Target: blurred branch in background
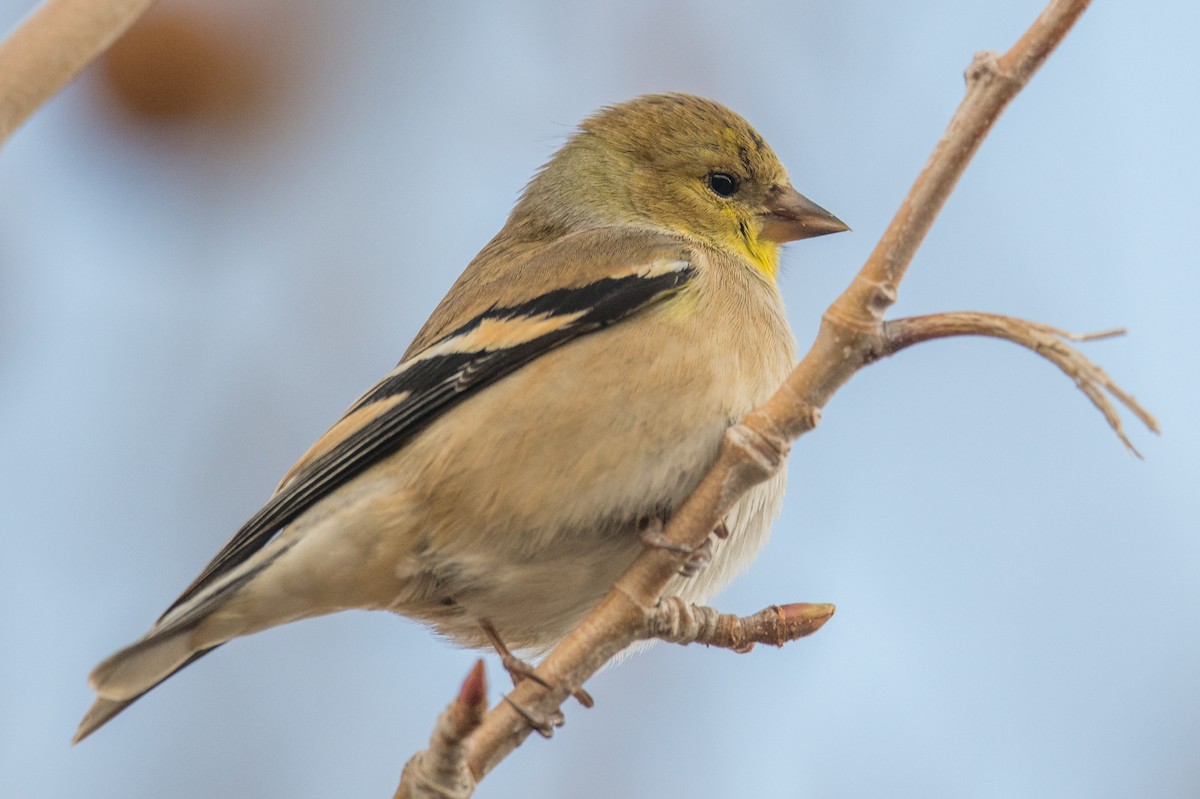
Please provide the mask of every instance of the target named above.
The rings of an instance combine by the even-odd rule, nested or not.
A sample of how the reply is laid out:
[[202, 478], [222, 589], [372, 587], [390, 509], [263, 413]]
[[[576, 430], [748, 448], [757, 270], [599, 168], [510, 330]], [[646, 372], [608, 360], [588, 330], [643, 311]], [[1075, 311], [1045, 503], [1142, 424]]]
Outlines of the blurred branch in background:
[[0, 45], [0, 147], [42, 105], [76, 77], [83, 68], [104, 51], [139, 17], [147, 10], [154, 0], [48, 0], [32, 12]]
[[105, 104], [136, 125], [165, 126], [210, 123], [226, 127], [239, 122], [260, 122], [278, 91], [279, 38], [286, 42], [286, 24], [277, 25], [272, 41], [253, 42], [226, 5], [196, 6], [167, 1], [150, 10], [151, 0], [120, 2], [52, 0], [38, 7], [0, 45], [0, 146], [20, 127], [34, 111], [74, 79], [95, 59]]

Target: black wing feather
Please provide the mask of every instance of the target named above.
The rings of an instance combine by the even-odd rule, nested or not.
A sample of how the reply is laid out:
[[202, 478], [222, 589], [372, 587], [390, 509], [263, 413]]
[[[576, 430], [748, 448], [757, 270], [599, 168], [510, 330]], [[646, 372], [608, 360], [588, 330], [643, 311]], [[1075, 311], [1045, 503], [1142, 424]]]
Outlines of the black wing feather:
[[406, 391], [409, 397], [379, 415], [307, 466], [250, 518], [163, 615], [180, 605], [257, 552], [284, 527], [334, 490], [400, 448], [442, 414], [471, 395], [558, 346], [621, 321], [672, 294], [691, 279], [695, 269], [681, 260], [676, 268], [665, 273], [605, 278], [577, 288], [557, 289], [512, 307], [493, 307], [432, 344], [425, 352], [455, 337], [467, 334], [485, 321], [581, 314], [576, 318], [537, 337], [507, 348], [441, 354], [422, 359], [421, 352], [412, 358], [412, 365], [384, 379], [352, 406], [350, 412]]

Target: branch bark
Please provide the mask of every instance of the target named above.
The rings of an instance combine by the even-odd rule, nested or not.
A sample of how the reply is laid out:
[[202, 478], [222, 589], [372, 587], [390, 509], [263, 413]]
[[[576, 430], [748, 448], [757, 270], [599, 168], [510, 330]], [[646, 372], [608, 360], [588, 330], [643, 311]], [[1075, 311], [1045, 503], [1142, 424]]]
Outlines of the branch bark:
[[139, 17], [147, 10], [154, 0], [47, 0], [23, 20], [15, 30], [0, 43], [0, 147], [43, 104], [76, 77], [83, 68], [113, 43]]
[[[872, 254], [849, 287], [825, 312], [816, 342], [777, 392], [728, 431], [716, 461], [698, 488], [670, 520], [662, 536], [685, 548], [699, 546], [749, 487], [775, 473], [786, 456], [792, 440], [814, 428], [829, 398], [863, 366], [922, 340], [965, 334], [995, 335], [1030, 348], [1059, 365], [1099, 407], [1123, 441], [1129, 444], [1105, 390], [1128, 407], [1154, 431], [1154, 420], [1098, 369], [1064, 342], [1073, 337], [1049, 327], [991, 315], [946, 314], [887, 323], [883, 316], [896, 299], [899, 285], [915, 253], [963, 171], [1004, 108], [1033, 75], [1089, 4], [1088, 0], [1052, 0], [1026, 32], [1006, 54], [980, 53], [966, 72], [966, 94], [946, 130]], [[478, 781], [530, 734], [529, 714], [551, 718], [568, 695], [616, 654], [641, 636], [661, 634], [670, 639], [678, 621], [689, 629], [678, 637], [704, 640], [708, 623], [678, 603], [659, 600], [668, 581], [681, 567], [684, 556], [662, 546], [647, 548], [591, 614], [543, 660], [536, 672], [543, 684], [528, 679], [489, 712], [467, 743], [469, 767]], [[735, 650], [747, 641], [731, 634], [721, 640]], [[664, 618], [671, 619], [666, 634], [661, 626]]]

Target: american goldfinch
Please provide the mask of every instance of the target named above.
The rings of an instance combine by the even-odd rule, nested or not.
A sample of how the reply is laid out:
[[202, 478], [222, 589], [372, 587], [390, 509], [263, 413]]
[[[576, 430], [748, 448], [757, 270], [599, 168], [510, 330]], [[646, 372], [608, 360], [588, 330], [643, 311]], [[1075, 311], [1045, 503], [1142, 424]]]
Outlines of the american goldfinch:
[[[746, 121], [717, 102], [683, 94], [650, 95], [604, 109], [589, 118], [529, 183], [504, 227], [476, 256], [426, 322], [396, 368], [362, 396], [297, 462], [265, 505], [246, 522], [142, 638], [98, 664], [89, 677], [97, 698], [74, 737], [78, 742], [173, 673], [231, 639], [295, 620], [352, 608], [388, 610], [416, 619], [460, 644], [546, 651], [592, 608], [640, 552], [647, 524], [667, 518], [696, 485], [716, 455], [724, 430], [781, 384], [797, 357], [775, 280], [781, 243], [846, 230], [845, 224], [795, 191], [774, 152]], [[713, 594], [757, 554], [781, 505], [784, 477], [780, 474], [746, 494], [724, 521], [730, 535], [713, 543], [710, 564], [695, 576], [678, 578], [668, 591], [697, 602]]]

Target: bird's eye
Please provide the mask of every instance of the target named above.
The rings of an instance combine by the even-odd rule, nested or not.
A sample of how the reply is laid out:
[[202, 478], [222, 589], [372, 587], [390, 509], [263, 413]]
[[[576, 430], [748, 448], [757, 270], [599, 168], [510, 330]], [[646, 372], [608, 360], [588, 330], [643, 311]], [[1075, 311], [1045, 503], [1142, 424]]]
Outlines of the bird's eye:
[[726, 173], [715, 172], [708, 175], [707, 180], [708, 186], [713, 192], [722, 197], [729, 197], [736, 193], [739, 187], [738, 180], [733, 176]]

